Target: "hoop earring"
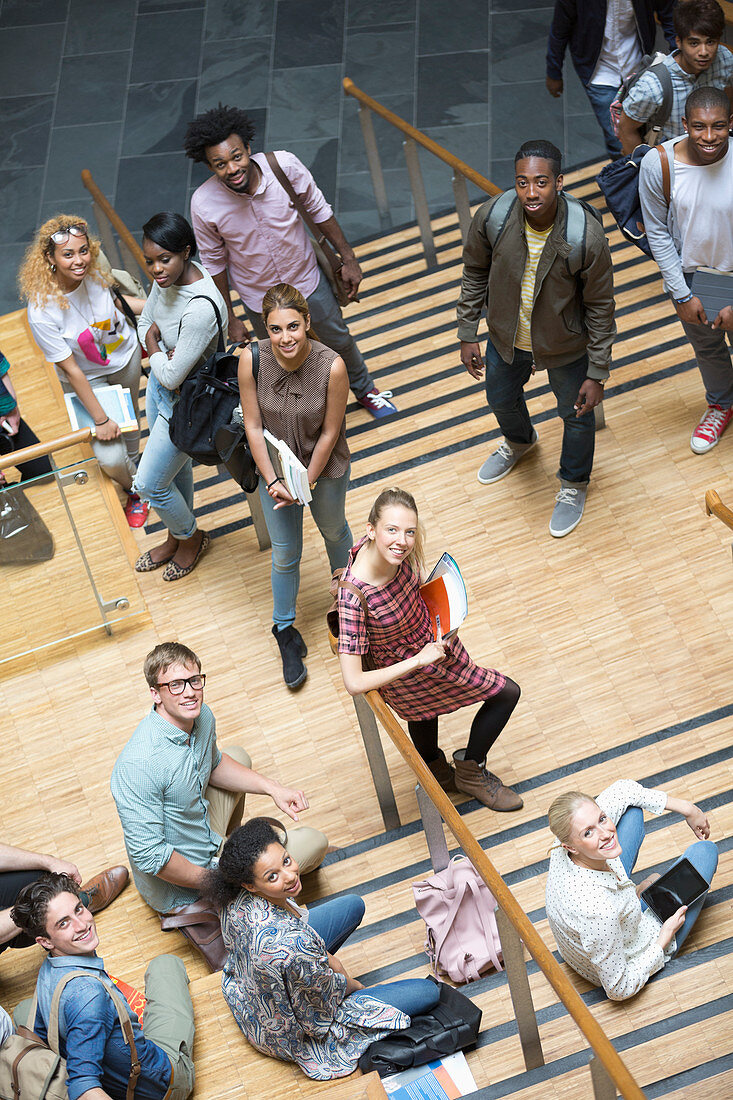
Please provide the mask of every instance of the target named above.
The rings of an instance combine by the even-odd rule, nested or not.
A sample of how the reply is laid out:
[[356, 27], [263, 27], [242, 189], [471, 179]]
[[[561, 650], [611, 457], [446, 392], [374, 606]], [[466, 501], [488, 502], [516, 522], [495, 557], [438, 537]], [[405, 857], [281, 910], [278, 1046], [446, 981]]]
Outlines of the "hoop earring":
[[56, 273], [57, 269], [57, 267], [53, 262], [50, 266], [51, 271], [52, 273]]

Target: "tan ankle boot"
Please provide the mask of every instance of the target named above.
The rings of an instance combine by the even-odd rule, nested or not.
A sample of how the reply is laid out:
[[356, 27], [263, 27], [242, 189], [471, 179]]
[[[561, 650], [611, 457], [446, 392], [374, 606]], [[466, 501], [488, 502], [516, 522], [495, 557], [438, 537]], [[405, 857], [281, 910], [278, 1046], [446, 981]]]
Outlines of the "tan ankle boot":
[[510, 788], [504, 786], [500, 779], [475, 761], [465, 759], [465, 748], [452, 753], [455, 767], [455, 783], [458, 791], [468, 794], [493, 810], [503, 812], [518, 810], [523, 807], [523, 799]]
[[429, 769], [443, 790], [447, 792], [456, 792], [455, 773], [454, 769], [448, 762], [444, 754], [441, 749], [438, 757], [434, 760], [426, 763]]

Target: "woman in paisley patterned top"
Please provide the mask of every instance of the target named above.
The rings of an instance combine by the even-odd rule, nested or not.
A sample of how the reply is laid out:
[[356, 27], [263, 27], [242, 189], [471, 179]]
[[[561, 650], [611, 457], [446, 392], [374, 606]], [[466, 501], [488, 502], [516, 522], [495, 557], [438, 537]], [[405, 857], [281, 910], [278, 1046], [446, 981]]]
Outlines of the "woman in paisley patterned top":
[[280, 838], [266, 819], [253, 818], [234, 832], [223, 847], [218, 867], [210, 872], [207, 893], [222, 908], [222, 931], [228, 953], [222, 980], [223, 994], [241, 1030], [257, 1050], [285, 1061], [296, 1062], [309, 1077], [325, 1080], [348, 1075], [356, 1069], [359, 1057], [377, 1038], [409, 1026], [410, 1017], [430, 1010], [439, 1000], [439, 985], [426, 979], [407, 979], [367, 989], [348, 973], [334, 953], [362, 921], [365, 904], [358, 895], [348, 895], [324, 902], [309, 911], [294, 902], [301, 889], [298, 865], [283, 846]]

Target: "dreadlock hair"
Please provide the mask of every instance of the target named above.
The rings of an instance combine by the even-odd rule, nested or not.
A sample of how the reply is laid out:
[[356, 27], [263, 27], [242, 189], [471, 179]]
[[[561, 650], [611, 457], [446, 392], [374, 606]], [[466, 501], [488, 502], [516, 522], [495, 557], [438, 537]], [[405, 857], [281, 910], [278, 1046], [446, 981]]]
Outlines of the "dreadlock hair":
[[184, 139], [184, 150], [187, 157], [198, 163], [207, 163], [206, 148], [223, 143], [231, 134], [238, 134], [246, 148], [250, 145], [255, 133], [255, 124], [243, 110], [218, 103], [218, 106], [196, 117], [189, 123]]
[[203, 884], [203, 894], [222, 909], [237, 897], [247, 885], [252, 883], [254, 867], [260, 857], [272, 843], [282, 843], [282, 837], [277, 834], [270, 823], [265, 818], [251, 818], [234, 831], [225, 843], [220, 855], [218, 866], [208, 871]]

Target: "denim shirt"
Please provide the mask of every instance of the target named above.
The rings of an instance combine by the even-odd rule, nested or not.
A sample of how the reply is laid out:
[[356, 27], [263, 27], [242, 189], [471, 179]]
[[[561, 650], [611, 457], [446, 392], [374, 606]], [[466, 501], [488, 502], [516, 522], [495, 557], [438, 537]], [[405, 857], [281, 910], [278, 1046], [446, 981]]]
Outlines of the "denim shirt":
[[[67, 1062], [67, 1087], [69, 1100], [75, 1100], [91, 1088], [100, 1087], [114, 1100], [125, 1100], [131, 1062], [129, 1049], [124, 1040], [115, 1004], [97, 979], [80, 977], [69, 982], [62, 994], [59, 1014], [60, 1052]], [[102, 978], [106, 986], [113, 987], [101, 958], [95, 954], [87, 956], [48, 956], [41, 966], [37, 981], [38, 1005], [35, 1024], [36, 1033], [45, 1040], [54, 990], [65, 972], [78, 969], [88, 970]], [[130, 1011], [134, 1037], [141, 1069], [135, 1092], [136, 1100], [162, 1100], [167, 1091], [171, 1075], [171, 1063], [166, 1053], [152, 1041], [146, 1040], [136, 1016]]]

